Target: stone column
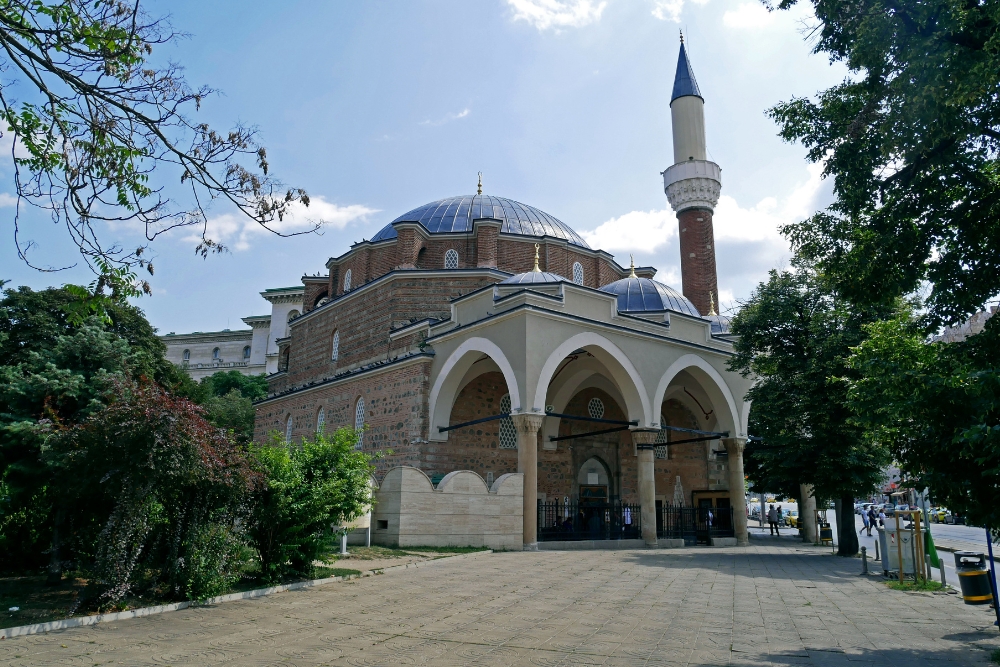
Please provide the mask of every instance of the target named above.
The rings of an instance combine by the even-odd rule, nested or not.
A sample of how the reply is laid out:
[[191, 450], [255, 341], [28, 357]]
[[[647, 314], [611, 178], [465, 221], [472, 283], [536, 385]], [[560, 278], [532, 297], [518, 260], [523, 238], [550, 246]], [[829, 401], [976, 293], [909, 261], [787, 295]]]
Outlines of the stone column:
[[735, 535], [739, 546], [749, 546], [745, 497], [745, 482], [743, 458], [743, 453], [746, 442], [745, 438], [726, 438], [722, 440], [728, 454], [729, 485], [730, 493], [730, 502], [733, 509], [733, 518]]
[[813, 494], [813, 485], [800, 484], [800, 491], [801, 503], [799, 507], [800, 519], [802, 521], [804, 532], [804, 541], [808, 543], [818, 543], [818, 535], [816, 521], [816, 500]]
[[537, 437], [545, 416], [541, 414], [514, 414], [510, 416], [514, 422], [517, 433], [518, 461], [518, 472], [523, 473], [523, 550], [534, 551], [538, 549], [537, 532], [537, 454], [538, 450]]
[[631, 431], [632, 437], [638, 452], [638, 487], [641, 509], [641, 523], [642, 537], [647, 546], [657, 546], [655, 491], [654, 456], [654, 442], [658, 431], [654, 429], [636, 429]]

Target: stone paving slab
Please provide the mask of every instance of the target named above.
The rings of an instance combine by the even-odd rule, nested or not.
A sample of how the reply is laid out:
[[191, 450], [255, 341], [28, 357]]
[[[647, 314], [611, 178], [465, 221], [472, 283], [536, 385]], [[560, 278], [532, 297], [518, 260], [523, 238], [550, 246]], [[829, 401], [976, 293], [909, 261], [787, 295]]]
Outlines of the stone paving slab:
[[782, 541], [747, 548], [499, 553], [472, 559], [446, 559], [427, 566], [295, 592], [107, 624], [0, 641], [0, 665], [235, 665], [334, 665], [533, 666], [558, 667], [577, 665], [675, 667], [702, 665], [892, 667], [935, 667], [988, 664], [989, 651], [1000, 647], [1000, 639], [989, 608], [965, 606], [957, 596], [896, 592], [874, 578], [858, 577], [859, 561], [831, 556], [828, 550]]

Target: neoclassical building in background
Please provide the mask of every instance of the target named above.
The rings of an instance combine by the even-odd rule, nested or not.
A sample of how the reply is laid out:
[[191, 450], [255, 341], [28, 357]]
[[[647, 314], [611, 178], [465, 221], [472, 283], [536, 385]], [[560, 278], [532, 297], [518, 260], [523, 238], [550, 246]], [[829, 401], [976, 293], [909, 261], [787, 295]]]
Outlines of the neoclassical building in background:
[[[327, 262], [325, 275], [302, 278], [301, 311], [279, 334], [269, 318], [277, 365], [269, 377], [269, 397], [257, 404], [256, 438], [263, 441], [277, 431], [289, 442], [338, 425], [363, 428], [358, 448], [389, 453], [377, 463], [380, 501], [373, 512], [372, 537], [377, 541], [417, 544], [445, 522], [453, 544], [472, 543], [485, 522], [501, 533], [518, 532], [525, 549], [559, 534], [629, 537], [628, 527], [641, 526], [641, 538], [651, 545], [666, 532], [664, 508], [700, 507], [711, 531], [713, 517], [725, 515], [738, 542], [746, 543], [743, 455], [749, 405], [743, 401], [750, 381], [726, 369], [733, 350], [726, 319], [716, 314], [717, 290], [712, 214], [721, 189], [721, 169], [706, 157], [703, 100], [682, 43], [671, 103], [675, 163], [663, 173], [665, 193], [679, 220], [683, 286], [681, 292], [655, 280], [655, 268], [626, 266], [605, 251], [590, 247], [569, 225], [534, 207], [483, 193], [439, 199], [402, 214], [374, 236]], [[449, 492], [461, 497], [465, 519], [446, 508], [432, 518], [414, 518], [407, 507], [441, 505]]]

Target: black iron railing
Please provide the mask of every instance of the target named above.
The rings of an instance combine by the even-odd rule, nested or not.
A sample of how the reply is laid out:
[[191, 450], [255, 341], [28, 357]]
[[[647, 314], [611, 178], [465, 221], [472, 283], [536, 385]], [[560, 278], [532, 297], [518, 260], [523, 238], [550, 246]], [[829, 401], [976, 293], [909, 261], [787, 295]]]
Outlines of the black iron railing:
[[685, 545], [710, 544], [712, 538], [734, 537], [733, 508], [694, 508], [667, 506], [659, 509], [657, 520], [657, 539], [684, 539]]
[[615, 502], [606, 503], [551, 502], [538, 501], [538, 541], [563, 541], [641, 539], [640, 505]]

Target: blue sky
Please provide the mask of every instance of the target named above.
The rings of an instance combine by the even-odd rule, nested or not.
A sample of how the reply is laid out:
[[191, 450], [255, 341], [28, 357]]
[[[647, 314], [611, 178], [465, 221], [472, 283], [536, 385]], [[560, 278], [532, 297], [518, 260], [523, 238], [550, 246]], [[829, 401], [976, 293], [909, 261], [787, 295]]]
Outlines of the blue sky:
[[[627, 266], [630, 251], [638, 263], [657, 266], [659, 280], [680, 287], [676, 222], [663, 193], [660, 172], [671, 163], [669, 100], [681, 28], [685, 31], [694, 70], [705, 98], [709, 154], [723, 169], [723, 193], [715, 217], [721, 301], [728, 306], [747, 296], [770, 268], [787, 264], [788, 249], [776, 226], [804, 217], [829, 202], [829, 184], [821, 181], [817, 167], [806, 164], [802, 147], [782, 143], [764, 110], [781, 100], [812, 94], [844, 78], [846, 71], [811, 53], [803, 35], [810, 18], [806, 7], [772, 14], [752, 0], [523, 0], [273, 3], [171, 0], [146, 4], [152, 14], [170, 14], [174, 27], [191, 35], [154, 54], [184, 64], [188, 81], [221, 89], [196, 116], [223, 130], [237, 120], [257, 125], [274, 171], [284, 182], [307, 189], [315, 204], [283, 224], [287, 232], [305, 227], [309, 219], [325, 221], [322, 234], [281, 238], [262, 231], [220, 204], [211, 209], [210, 231], [230, 246], [230, 254], [198, 259], [190, 231], [179, 230], [155, 241], [154, 295], [137, 301], [161, 332], [243, 328], [240, 317], [268, 311], [258, 293], [265, 288], [298, 284], [301, 275], [325, 272], [324, 263], [409, 209], [446, 196], [474, 193], [478, 170], [484, 173], [484, 191], [533, 205], [566, 222]], [[0, 209], [0, 277], [37, 288], [92, 279], [82, 268], [42, 275], [20, 264], [14, 251], [10, 205]], [[30, 217], [26, 236], [35, 241], [34, 260], [57, 266], [76, 261], [60, 227]], [[0, 207], [13, 190], [9, 163], [0, 162]], [[143, 237], [129, 228], [105, 229], [106, 235], [133, 246]]]

